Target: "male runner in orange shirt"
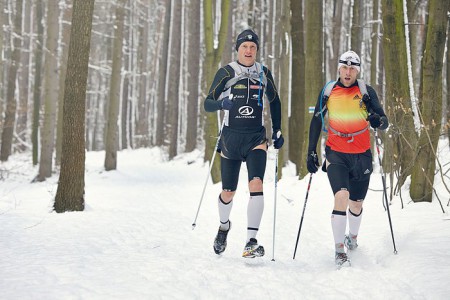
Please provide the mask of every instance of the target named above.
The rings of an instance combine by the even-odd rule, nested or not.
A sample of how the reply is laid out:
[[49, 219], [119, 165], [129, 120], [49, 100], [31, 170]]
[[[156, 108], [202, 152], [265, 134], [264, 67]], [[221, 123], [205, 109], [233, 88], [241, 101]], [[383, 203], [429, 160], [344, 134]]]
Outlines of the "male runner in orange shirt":
[[[328, 112], [329, 125], [325, 151], [326, 159], [324, 168], [327, 172], [328, 178], [334, 194], [334, 207], [331, 217], [331, 222], [335, 246], [335, 263], [339, 267], [350, 264], [344, 245], [350, 250], [354, 250], [358, 246], [357, 238], [361, 222], [363, 202], [368, 190], [370, 178], [372, 171], [372, 154], [370, 148], [370, 142], [369, 123], [372, 128], [384, 130], [388, 127], [389, 123], [375, 91], [372, 87], [366, 85], [367, 95], [362, 94], [356, 78], [360, 70], [360, 57], [353, 51], [348, 51], [341, 55], [338, 65], [339, 77], [327, 99], [321, 99], [323, 91], [317, 102], [310, 126], [307, 165], [309, 173], [315, 173], [318, 169], [319, 163], [316, 150], [321, 131], [324, 113]], [[349, 226], [348, 234], [346, 234], [347, 218]]]

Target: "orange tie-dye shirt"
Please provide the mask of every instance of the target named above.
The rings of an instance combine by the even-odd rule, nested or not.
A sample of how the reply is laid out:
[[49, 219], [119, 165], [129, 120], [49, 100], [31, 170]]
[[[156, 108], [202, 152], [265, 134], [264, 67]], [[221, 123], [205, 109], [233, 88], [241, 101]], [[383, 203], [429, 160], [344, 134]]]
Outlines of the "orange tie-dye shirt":
[[[354, 133], [362, 130], [368, 126], [367, 118], [368, 114], [365, 104], [362, 101], [362, 95], [357, 85], [347, 88], [336, 85], [333, 89], [327, 103], [329, 126], [340, 133]], [[354, 141], [348, 142], [353, 138], [349, 137], [341, 137], [333, 133], [329, 128], [328, 133], [328, 138], [326, 143], [332, 150], [345, 153], [363, 153], [369, 149], [370, 149], [370, 137], [369, 130], [364, 131], [364, 132], [353, 137]]]

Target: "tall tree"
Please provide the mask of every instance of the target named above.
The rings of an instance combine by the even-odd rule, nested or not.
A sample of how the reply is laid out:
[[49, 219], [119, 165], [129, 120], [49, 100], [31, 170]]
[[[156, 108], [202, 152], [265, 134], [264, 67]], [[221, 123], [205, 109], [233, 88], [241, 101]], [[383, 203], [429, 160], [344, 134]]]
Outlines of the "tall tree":
[[[150, 115], [150, 145], [154, 146], [160, 142], [162, 145], [162, 136], [159, 142], [158, 132], [162, 129], [161, 135], [163, 132], [163, 116], [161, 117], [164, 111], [163, 105], [163, 102], [160, 98], [159, 92], [161, 89], [160, 87], [161, 81], [166, 77], [160, 74], [160, 70], [162, 61], [163, 50], [165, 41], [165, 37], [161, 34], [155, 34], [154, 43], [154, 54], [152, 58], [152, 62], [154, 73], [158, 75], [156, 80], [151, 81], [151, 88], [152, 92], [150, 98], [150, 108], [151, 106]], [[157, 18], [155, 18], [155, 25], [154, 27], [156, 32], [160, 33], [164, 32], [166, 17], [166, 9], [159, 5], [158, 8]]]
[[45, 55], [44, 78], [44, 107], [43, 124], [41, 134], [41, 150], [38, 174], [36, 178], [37, 181], [42, 181], [51, 176], [52, 171], [53, 153], [55, 142], [56, 108], [57, 108], [58, 92], [58, 84], [54, 84], [58, 81], [58, 33], [59, 27], [58, 20], [59, 18], [58, 7], [49, 1], [47, 9], [47, 24], [46, 47]]
[[291, 109], [291, 114], [289, 118], [289, 159], [296, 164], [296, 174], [300, 174], [300, 170], [304, 165], [305, 160], [303, 150], [303, 142], [305, 138], [305, 124], [303, 120], [306, 108], [305, 103], [305, 64], [304, 41], [303, 8], [302, 1], [291, 1], [291, 18], [292, 50], [292, 68]]
[[169, 26], [171, 19], [170, 13], [172, 1], [170, 0], [164, 0], [164, 22], [165, 26], [163, 26], [163, 40], [161, 44], [159, 64], [158, 75], [159, 73], [158, 86], [157, 107], [157, 111], [156, 118], [157, 116], [156, 127], [156, 139], [155, 144], [158, 146], [162, 146], [164, 142], [165, 114], [166, 104], [166, 76], [168, 67], [169, 41]]
[[35, 69], [33, 89], [33, 109], [32, 132], [31, 136], [32, 146], [32, 155], [33, 165], [38, 165], [39, 141], [39, 137], [38, 139], [39, 131], [40, 108], [41, 104], [41, 89], [42, 81], [41, 76], [42, 66], [43, 48], [43, 44], [44, 28], [42, 23], [43, 17], [44, 4], [39, 1], [36, 4], [36, 21], [37, 33], [35, 49], [34, 53], [35, 61]]
[[407, 24], [409, 32], [412, 73], [414, 81], [414, 86], [416, 95], [417, 95], [420, 84], [419, 85], [421, 73], [420, 63], [422, 58], [423, 48], [423, 43], [425, 32], [425, 26], [421, 26], [421, 22], [425, 22], [420, 14], [421, 10], [421, 6], [426, 1], [406, 1], [407, 6], [408, 24]]
[[371, 84], [380, 96], [380, 85], [379, 62], [380, 45], [379, 40], [380, 36], [379, 35], [379, 0], [373, 0], [372, 23], [372, 31], [371, 54], [371, 68], [370, 72]]
[[17, 106], [15, 95], [17, 71], [20, 63], [22, 34], [22, 18], [23, 0], [15, 0], [14, 33], [12, 36], [13, 51], [11, 61], [8, 68], [8, 72], [7, 101], [4, 121], [3, 124], [3, 130], [1, 140], [0, 161], [7, 161], [12, 151], [12, 146]]
[[136, 126], [134, 139], [136, 140], [134, 144], [137, 147], [149, 147], [149, 100], [147, 96], [147, 85], [151, 77], [145, 71], [151, 68], [148, 65], [149, 26], [151, 26], [150, 22], [149, 11], [144, 8], [137, 18], [140, 25], [138, 33], [139, 40], [137, 52], [138, 52], [137, 60], [138, 62], [136, 67], [138, 74], [137, 84], [139, 89], [136, 109]]
[[[289, 96], [291, 76], [290, 72], [291, 56], [291, 36], [290, 19], [291, 15], [290, 6], [290, 0], [283, 0], [280, 4], [281, 6], [280, 11], [281, 13], [280, 24], [279, 28], [281, 33], [279, 36], [280, 52], [280, 85], [278, 87], [282, 104], [282, 131], [285, 136], [289, 137]], [[282, 179], [282, 169], [289, 159], [289, 139], [285, 139], [285, 145], [279, 152], [280, 155], [278, 161], [278, 177]]]
[[411, 178], [410, 193], [411, 199], [415, 202], [427, 201], [432, 202], [433, 192], [434, 174], [436, 166], [436, 152], [442, 126], [442, 78], [444, 53], [446, 38], [447, 15], [450, 8], [450, 1], [429, 0], [429, 7], [426, 40], [422, 66], [423, 71], [422, 78], [420, 111], [422, 121], [421, 132], [416, 151], [416, 158]]
[[[134, 30], [133, 26], [131, 26], [132, 18], [132, 13], [131, 8], [124, 17], [124, 22], [129, 22], [130, 26], [124, 26], [123, 30], [124, 42], [125, 43], [124, 48], [130, 51], [123, 51], [122, 66], [124, 74], [122, 78], [122, 90], [120, 99], [121, 112], [119, 113], [120, 117], [120, 126], [118, 134], [121, 136], [118, 140], [118, 149], [126, 149], [130, 143], [128, 133], [129, 135], [129, 127], [130, 111], [132, 108], [132, 102], [131, 100], [133, 87], [132, 84], [132, 74], [133, 70], [132, 59], [134, 52], [132, 40], [132, 34]], [[112, 46], [114, 52], [114, 45], [113, 47]]]
[[[31, 47], [30, 42], [31, 33], [32, 29], [31, 24], [32, 18], [24, 17], [23, 22], [22, 49], [20, 67], [18, 71], [18, 87], [19, 91], [16, 129], [18, 143], [17, 147], [19, 151], [23, 151], [27, 150], [27, 134], [29, 87], [29, 83], [30, 71], [29, 73]], [[23, 4], [23, 15], [26, 16], [31, 15], [31, 4], [26, 0]]]
[[171, 14], [173, 18], [170, 24], [170, 35], [171, 39], [170, 44], [171, 46], [169, 50], [170, 54], [168, 63], [169, 67], [166, 80], [167, 107], [166, 114], [167, 112], [166, 132], [168, 147], [168, 151], [169, 159], [171, 159], [177, 155], [178, 137], [178, 127], [179, 105], [179, 93], [181, 64], [181, 23], [182, 3], [177, 0], [171, 0], [173, 1], [171, 6], [173, 10]]
[[59, 213], [67, 211], [84, 211], [85, 203], [84, 195], [85, 183], [84, 177], [85, 171], [85, 109], [88, 69], [94, 0], [73, 0], [73, 15], [66, 76], [65, 85], [63, 114], [64, 118], [61, 169], [54, 206], [55, 211]]
[[93, 37], [90, 52], [90, 65], [93, 66], [89, 69], [88, 82], [87, 84], [88, 88], [86, 99], [86, 150], [105, 150], [105, 137], [108, 100], [110, 88], [112, 57], [112, 51], [114, 40], [114, 20], [115, 16], [114, 11], [116, 5], [111, 1], [96, 2], [94, 10], [94, 21], [92, 31]]
[[[220, 64], [223, 65], [230, 63], [235, 55], [236, 51], [235, 50], [234, 38], [238, 35], [233, 31], [239, 31], [240, 33], [240, 27], [236, 28], [234, 28], [234, 24], [233, 20], [235, 17], [233, 13], [234, 6], [236, 5], [235, 1], [231, 1], [229, 7], [230, 13], [229, 11], [228, 20], [228, 28], [226, 40], [231, 42], [225, 44], [221, 58], [221, 60]], [[247, 29], [247, 24], [246, 27]]]
[[[447, 130], [447, 138], [449, 138], [450, 140], [450, 38], [447, 38], [447, 47], [446, 68], [446, 86], [447, 88], [446, 93], [447, 97], [446, 114], [446, 119], [445, 117], [446, 125], [444, 128], [448, 129]], [[448, 21], [448, 27], [447, 34], [449, 37], [450, 33], [450, 18]], [[450, 149], [450, 144], [449, 147]]]
[[65, 87], [64, 87], [67, 68], [68, 47], [70, 39], [70, 32], [71, 26], [70, 21], [72, 18], [72, 0], [65, 0], [63, 7], [62, 15], [61, 30], [61, 37], [60, 58], [59, 73], [58, 96], [57, 125], [56, 128], [56, 148], [55, 165], [60, 165], [61, 161], [62, 135], [63, 113], [64, 93]]
[[[332, 28], [327, 32], [331, 31], [332, 36], [330, 37], [332, 42], [330, 55], [328, 57], [328, 66], [327, 70], [330, 77], [327, 77], [327, 80], [334, 80], [336, 77], [336, 69], [337, 61], [339, 57], [341, 50], [341, 32], [343, 28], [342, 26], [343, 0], [333, 0], [333, 12], [331, 20], [332, 24]], [[345, 52], [347, 49], [345, 46]]]
[[[309, 0], [305, 0], [305, 12], [306, 34], [305, 74], [309, 75], [304, 77], [306, 81], [305, 84], [305, 99], [304, 130], [303, 153], [307, 153], [308, 142], [307, 137], [312, 116], [309, 114], [308, 107], [315, 106], [318, 95], [324, 84], [324, 78], [322, 70], [323, 52], [323, 33], [322, 3], [321, 1]], [[306, 169], [302, 169], [301, 177], [306, 174]], [[317, 151], [321, 151], [319, 145]]]
[[383, 37], [382, 44], [384, 57], [385, 77], [386, 87], [385, 98], [386, 112], [390, 121], [391, 125], [389, 129], [389, 135], [393, 138], [385, 139], [385, 153], [393, 153], [388, 157], [391, 161], [387, 163], [385, 170], [395, 172], [399, 174], [399, 187], [401, 187], [406, 179], [411, 173], [414, 160], [413, 159], [414, 146], [417, 139], [414, 129], [413, 118], [409, 96], [407, 68], [406, 46], [403, 11], [403, 0], [382, 0]]
[[364, 17], [364, 8], [363, 1], [353, 1], [353, 14], [351, 32], [351, 49], [360, 55], [362, 55], [362, 51], [361, 44], [363, 40]]
[[105, 146], [105, 159], [104, 166], [106, 171], [115, 170], [117, 167], [118, 132], [118, 122], [120, 98], [120, 87], [123, 51], [123, 41], [124, 19], [125, 11], [124, 7], [127, 0], [121, 0], [116, 3], [115, 34], [114, 39], [113, 54], [109, 98], [108, 115]]
[[[203, 4], [204, 22], [205, 45], [206, 51], [206, 57], [204, 65], [204, 88], [205, 94], [207, 94], [209, 86], [213, 80], [216, 71], [219, 65], [223, 51], [228, 29], [228, 19], [230, 0], [223, 0], [221, 8], [220, 25], [218, 39], [217, 48], [214, 47], [215, 44], [214, 39], [213, 13], [214, 13], [212, 0], [204, 0]], [[206, 114], [205, 131], [205, 161], [208, 161], [212, 157], [215, 147], [218, 129], [218, 124], [217, 115], [212, 113]], [[212, 182], [216, 183], [220, 181], [220, 161], [217, 154], [215, 162], [209, 162], [214, 164], [211, 173]]]
[[[4, 29], [4, 22], [5, 18], [4, 9], [4, 5], [5, 5], [4, 1], [0, 1], [0, 56], [4, 58], [4, 38], [5, 34]], [[0, 116], [4, 116], [3, 115], [4, 99], [4, 71], [3, 73], [4, 67], [4, 60], [0, 59], [0, 70]], [[3, 128], [3, 119], [0, 117], [0, 128]]]
[[198, 48], [200, 44], [200, 33], [201, 25], [200, 21], [201, 13], [201, 9], [200, 2], [191, 0], [189, 4], [188, 14], [189, 16], [187, 20], [189, 28], [189, 38], [186, 40], [188, 52], [188, 60], [187, 64], [188, 72], [188, 85], [187, 121], [186, 144], [185, 151], [188, 152], [193, 151], [196, 147], [197, 139], [199, 96], [200, 68], [200, 52]]

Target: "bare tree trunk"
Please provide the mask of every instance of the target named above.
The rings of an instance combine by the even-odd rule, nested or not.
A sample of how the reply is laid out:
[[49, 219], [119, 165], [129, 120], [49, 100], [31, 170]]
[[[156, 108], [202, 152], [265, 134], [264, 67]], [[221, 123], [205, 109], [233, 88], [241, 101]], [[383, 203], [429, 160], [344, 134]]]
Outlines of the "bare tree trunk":
[[233, 60], [233, 57], [236, 52], [235, 49], [235, 45], [234, 41], [235, 37], [235, 33], [233, 31], [234, 27], [233, 20], [234, 15], [233, 14], [233, 8], [235, 5], [234, 1], [231, 1], [229, 7], [228, 24], [228, 28], [226, 40], [230, 42], [226, 43], [225, 43], [223, 51], [221, 58], [221, 65], [225, 65], [229, 63]]
[[334, 0], [334, 5], [332, 22], [333, 26], [332, 31], [331, 29], [332, 35], [332, 54], [329, 58], [329, 73], [331, 77], [330, 80], [335, 80], [336, 76], [336, 68], [338, 59], [340, 54], [342, 22], [342, 18], [343, 0]]
[[116, 5], [115, 32], [113, 51], [113, 62], [111, 74], [111, 80], [109, 98], [109, 109], [106, 134], [105, 149], [105, 159], [104, 166], [106, 171], [114, 170], [117, 169], [118, 130], [118, 126], [117, 125], [119, 113], [120, 93], [121, 69], [122, 69], [123, 43], [124, 15], [125, 14], [124, 7], [127, 0], [120, 0]]
[[45, 82], [44, 89], [44, 100], [45, 98], [44, 109], [43, 124], [41, 134], [41, 151], [38, 174], [36, 178], [37, 181], [44, 181], [46, 178], [51, 177], [52, 171], [53, 153], [55, 142], [56, 109], [58, 97], [58, 84], [57, 86], [58, 78], [57, 60], [58, 54], [58, 31], [59, 27], [58, 20], [59, 11], [57, 6], [49, 2], [47, 12], [47, 35], [45, 57], [44, 78]]
[[[278, 87], [280, 86], [281, 77], [280, 72], [281, 50], [281, 46], [279, 42], [279, 38], [281, 34], [280, 18], [281, 14], [281, 6], [279, 0], [273, 0], [273, 13], [274, 13], [272, 21], [273, 21], [272, 25], [273, 29], [274, 38], [272, 42], [273, 44], [272, 48], [274, 57], [274, 67], [272, 70], [272, 72]], [[269, 126], [269, 124], [266, 125]]]
[[[322, 33], [323, 27], [322, 10], [322, 2], [313, 0], [305, 0], [305, 12], [306, 34], [305, 74], [309, 74], [305, 77], [306, 81], [305, 85], [306, 89], [305, 94], [305, 103], [306, 107], [304, 117], [304, 132], [303, 153], [307, 153], [308, 142], [306, 137], [308, 137], [309, 126], [312, 116], [308, 110], [308, 106], [315, 106], [318, 95], [324, 84], [324, 77], [322, 72], [323, 50], [323, 37]], [[302, 169], [301, 177], [306, 176], [306, 170]], [[320, 147], [316, 150], [320, 151]]]
[[187, 120], [186, 145], [185, 152], [191, 152], [196, 148], [197, 142], [197, 136], [199, 105], [199, 96], [200, 52], [197, 47], [200, 43], [200, 30], [201, 26], [200, 22], [201, 12], [200, 2], [190, 0], [190, 9], [188, 10], [189, 36], [186, 42], [188, 43], [188, 87]]
[[135, 19], [136, 14], [135, 10], [137, 1], [131, 1], [129, 7], [128, 12], [125, 16], [124, 22], [130, 24], [124, 28], [124, 33], [127, 51], [123, 54], [129, 54], [124, 56], [125, 63], [127, 67], [123, 69], [129, 75], [125, 77], [123, 88], [122, 109], [122, 125], [120, 129], [122, 133], [121, 134], [122, 141], [119, 145], [119, 149], [134, 148], [133, 142], [134, 124], [135, 115], [133, 114], [136, 107], [137, 87], [136, 75], [139, 71], [136, 65], [137, 41], [136, 34], [138, 26], [136, 26]]
[[16, 115], [16, 111], [17, 105], [15, 96], [17, 71], [20, 63], [21, 50], [22, 22], [22, 16], [23, 0], [15, 0], [16, 8], [14, 22], [13, 48], [14, 47], [10, 64], [8, 70], [7, 102], [1, 140], [0, 161], [7, 161], [12, 151], [12, 145], [14, 130]]
[[[17, 134], [17, 147], [19, 151], [25, 151], [27, 148], [27, 133], [28, 111], [29, 85], [29, 70], [31, 53], [30, 38], [32, 29], [31, 26], [31, 18], [25, 17], [23, 21], [23, 33], [22, 37], [23, 43], [22, 45], [23, 49], [21, 55], [21, 60], [18, 78], [19, 82], [19, 102], [17, 114], [16, 130]], [[23, 15], [27, 16], [31, 15], [30, 11], [31, 5], [25, 0], [23, 10], [24, 10]]]
[[181, 39], [181, 18], [182, 6], [181, 2], [177, 0], [173, 0], [171, 7], [173, 11], [171, 15], [173, 18], [170, 23], [171, 29], [171, 34], [169, 63], [168, 77], [166, 78], [167, 98], [167, 109], [166, 111], [167, 115], [166, 130], [168, 141], [168, 149], [169, 159], [171, 159], [177, 155], [178, 137], [178, 127], [179, 105], [179, 97], [180, 75]]
[[300, 170], [304, 168], [305, 156], [303, 152], [303, 142], [305, 138], [305, 123], [303, 122], [303, 118], [306, 113], [306, 108], [304, 100], [305, 98], [305, 71], [304, 35], [303, 12], [303, 8], [302, 1], [291, 1], [291, 11], [292, 15], [291, 19], [292, 43], [292, 68], [291, 109], [291, 115], [289, 121], [289, 159], [296, 164], [296, 175], [300, 174]]
[[32, 142], [32, 153], [33, 165], [37, 165], [39, 161], [38, 157], [39, 149], [39, 120], [40, 116], [41, 96], [41, 88], [42, 82], [41, 78], [43, 49], [43, 41], [44, 29], [42, 24], [44, 4], [41, 2], [36, 2], [36, 20], [37, 34], [36, 47], [34, 55], [35, 59], [35, 67], [33, 97], [33, 109], [32, 132], [31, 140]]
[[[0, 123], [0, 128], [3, 128], [3, 120], [1, 116], [3, 116], [4, 108], [4, 99], [5, 101], [4, 92], [4, 77], [5, 71], [4, 73], [5, 68], [4, 59], [0, 59]], [[4, 24], [5, 24], [4, 20], [6, 19], [5, 12], [4, 14], [5, 1], [0, 1], [0, 55], [3, 55], [4, 51], [4, 46], [3, 41], [5, 37]]]
[[[280, 23], [281, 35], [279, 36], [280, 40], [280, 55], [281, 53], [280, 62], [280, 85], [279, 87], [280, 97], [282, 104], [282, 134], [288, 138], [290, 129], [289, 128], [289, 93], [291, 77], [290, 78], [291, 42], [290, 13], [290, 0], [283, 0], [281, 3], [281, 18]], [[282, 170], [289, 159], [289, 139], [285, 139], [285, 145], [279, 150], [278, 169], [278, 178], [282, 179]]]
[[[128, 146], [128, 116], [130, 104], [129, 93], [130, 95], [131, 84], [130, 79], [131, 75], [129, 71], [132, 67], [130, 64], [130, 60], [131, 52], [127, 51], [122, 54], [123, 56], [122, 60], [123, 62], [123, 69], [125, 73], [122, 79], [121, 77], [122, 83], [121, 100], [120, 127], [117, 131], [121, 133], [120, 134], [118, 145], [119, 149], [126, 149]], [[123, 35], [124, 37], [124, 42], [127, 42], [125, 37], [129, 36], [131, 29], [129, 26], [125, 26]]]
[[416, 152], [416, 158], [411, 178], [410, 193], [411, 199], [415, 202], [419, 202], [424, 201], [431, 202], [433, 197], [433, 192], [434, 174], [436, 167], [436, 153], [442, 125], [442, 80], [443, 62], [446, 38], [447, 12], [450, 7], [450, 2], [447, 1], [429, 0], [429, 15], [427, 25], [427, 35], [425, 49], [423, 59], [423, 67], [420, 111], [422, 119], [422, 123], [421, 132]]
[[363, 38], [364, 17], [364, 13], [363, 9], [364, 7], [362, 1], [354, 1], [353, 8], [353, 15], [351, 31], [351, 49], [357, 53], [361, 56], [362, 55], [362, 51], [361, 45]]
[[[392, 138], [384, 139], [385, 145], [385, 153], [392, 153], [395, 163], [393, 172], [399, 172], [399, 187], [401, 187], [406, 179], [411, 173], [414, 160], [413, 154], [417, 138], [414, 128], [411, 106], [411, 101], [409, 100], [408, 77], [407, 72], [406, 43], [404, 26], [403, 7], [403, 0], [382, 0], [383, 30], [383, 50], [385, 62], [386, 90], [386, 112], [389, 118], [391, 125], [389, 129], [389, 133]], [[384, 169], [390, 171], [388, 167]]]
[[[267, 64], [273, 76], [275, 85], [280, 88], [280, 83], [281, 77], [279, 73], [280, 53], [280, 42], [279, 44], [280, 29], [279, 22], [281, 13], [280, 12], [280, 6], [277, 0], [270, 0], [268, 6], [269, 4], [269, 18], [268, 27], [267, 31], [268, 31], [267, 37], [264, 43], [262, 39], [266, 37], [260, 35], [260, 53], [261, 57], [267, 57]], [[264, 125], [266, 129], [271, 129], [271, 119], [267, 117], [270, 114], [268, 105], [266, 106], [264, 112]], [[264, 50], [268, 55], [263, 56]], [[270, 134], [270, 130], [269, 132], [266, 134]]]
[[412, 73], [414, 81], [415, 94], [418, 95], [419, 91], [420, 82], [421, 72], [421, 63], [422, 57], [425, 32], [426, 27], [420, 25], [426, 22], [420, 17], [421, 6], [426, 1], [407, 1], [408, 24], [412, 24], [408, 26], [409, 30], [411, 57]]
[[165, 26], [164, 25], [166, 15], [165, 12], [166, 9], [159, 5], [157, 13], [158, 16], [156, 22], [155, 29], [154, 53], [151, 64], [154, 66], [154, 71], [157, 76], [153, 76], [156, 80], [151, 81], [151, 86], [150, 105], [151, 109], [150, 120], [150, 129], [151, 127], [150, 136], [150, 145], [153, 146], [157, 145], [157, 132], [160, 127], [157, 123], [160, 122], [160, 112], [161, 106], [160, 102], [162, 102], [159, 98], [159, 86], [161, 82], [165, 77], [161, 75], [160, 71], [161, 65], [161, 59], [162, 53], [164, 49], [163, 42], [165, 42], [165, 38], [162, 34], [164, 31]]
[[380, 18], [379, 13], [379, 0], [373, 0], [372, 30], [372, 34], [371, 57], [371, 75], [370, 75], [372, 87], [375, 89], [378, 95], [381, 95], [380, 84], [381, 79], [378, 72], [379, 70], [379, 57], [380, 53], [379, 38], [380, 38], [379, 33], [379, 24], [378, 19]]
[[62, 30], [61, 29], [62, 34], [61, 39], [62, 47], [60, 47], [61, 51], [61, 56], [59, 70], [59, 85], [58, 96], [58, 106], [56, 134], [56, 150], [55, 165], [60, 165], [61, 161], [62, 139], [63, 110], [65, 83], [65, 78], [67, 70], [67, 65], [68, 47], [70, 40], [70, 36], [72, 13], [72, 0], [65, 0], [65, 4], [64, 9], [62, 13], [62, 24], [61, 22]]
[[[205, 0], [203, 4], [205, 44], [206, 50], [206, 57], [204, 65], [204, 89], [207, 90], [206, 86], [212, 82], [221, 58], [226, 40], [228, 28], [228, 19], [230, 0], [223, 0], [221, 10], [221, 20], [219, 34], [218, 47], [214, 49], [213, 31], [212, 4], [212, 0]], [[206, 114], [205, 129], [205, 161], [208, 161], [212, 157], [217, 139], [218, 129], [218, 125], [217, 114], [213, 113]], [[219, 155], [216, 155], [216, 162], [209, 162], [214, 164], [211, 173], [211, 177], [214, 184], [220, 181], [220, 162]]]
[[147, 84], [150, 78], [146, 73], [149, 69], [148, 62], [148, 54], [149, 34], [148, 34], [150, 23], [147, 21], [151, 18], [148, 16], [147, 9], [142, 11], [143, 16], [139, 18], [139, 23], [143, 25], [139, 29], [139, 40], [143, 42], [138, 43], [137, 47], [138, 59], [137, 57], [138, 62], [136, 68], [139, 75], [138, 79], [136, 83], [139, 89], [138, 93], [136, 117], [137, 116], [134, 140], [134, 144], [136, 148], [149, 146], [149, 100], [147, 97]]
[[[447, 87], [446, 93], [447, 97], [446, 114], [446, 120], [445, 118], [446, 124], [444, 128], [445, 129], [446, 127], [447, 131], [447, 138], [449, 138], [450, 140], [450, 38], [448, 38], [450, 34], [450, 18], [448, 21], [447, 37], [447, 47], [446, 68], [446, 89]], [[449, 147], [450, 149], [450, 144]]]
[[162, 146], [164, 142], [165, 106], [166, 100], [166, 96], [165, 92], [166, 88], [166, 82], [165, 80], [167, 72], [168, 65], [169, 41], [169, 25], [171, 21], [171, 15], [170, 17], [171, 7], [171, 0], [165, 0], [165, 9], [164, 16], [165, 14], [164, 22], [165, 26], [163, 26], [163, 40], [162, 45], [161, 56], [159, 61], [158, 88], [157, 104], [157, 108], [156, 135], [156, 140], [155, 144], [158, 146]]
[[73, 0], [73, 15], [71, 33], [71, 38], [69, 49], [65, 89], [64, 96], [64, 116], [61, 171], [57, 191], [55, 198], [54, 208], [57, 213], [68, 211], [84, 211], [85, 203], [84, 195], [85, 183], [85, 109], [88, 69], [94, 0]]

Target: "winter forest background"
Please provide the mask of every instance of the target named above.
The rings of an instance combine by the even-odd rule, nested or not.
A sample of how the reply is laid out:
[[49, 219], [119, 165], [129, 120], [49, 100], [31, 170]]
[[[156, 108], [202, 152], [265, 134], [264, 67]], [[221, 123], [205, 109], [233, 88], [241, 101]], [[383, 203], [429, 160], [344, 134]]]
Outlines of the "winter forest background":
[[[104, 166], [106, 171], [120, 169], [117, 150], [160, 147], [169, 161], [180, 154], [198, 150], [203, 152], [205, 161], [211, 161], [221, 116], [203, 112], [203, 101], [217, 69], [235, 59], [234, 42], [238, 33], [251, 26], [260, 37], [258, 60], [272, 70], [284, 108], [282, 130], [287, 142], [280, 152], [279, 165], [283, 166], [289, 161], [295, 163], [298, 177], [303, 178], [307, 172], [304, 161], [310, 118], [309, 107], [314, 105], [324, 84], [337, 76], [337, 61], [340, 54], [349, 49], [356, 51], [362, 59], [361, 77], [375, 88], [392, 124], [386, 133], [380, 134], [383, 144], [383, 166], [391, 187], [389, 198], [398, 195], [407, 178], [411, 178], [410, 197], [415, 202], [432, 201], [434, 193], [433, 185], [435, 176], [441, 177], [447, 191], [449, 166], [440, 164], [437, 143], [449, 135], [450, 79], [449, 0], [308, 0], [300, 1], [278, 0], [184, 0], [45, 0], [0, 0], [0, 118], [1, 144], [0, 161], [5, 162], [18, 152], [28, 152], [34, 165], [39, 166], [35, 181], [43, 181], [52, 176], [60, 176], [54, 207], [57, 212], [84, 209], [84, 177], [85, 151], [105, 151]], [[217, 159], [211, 172], [213, 182], [220, 182], [219, 163]], [[0, 162], [0, 182], [10, 175]]]

